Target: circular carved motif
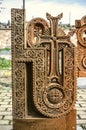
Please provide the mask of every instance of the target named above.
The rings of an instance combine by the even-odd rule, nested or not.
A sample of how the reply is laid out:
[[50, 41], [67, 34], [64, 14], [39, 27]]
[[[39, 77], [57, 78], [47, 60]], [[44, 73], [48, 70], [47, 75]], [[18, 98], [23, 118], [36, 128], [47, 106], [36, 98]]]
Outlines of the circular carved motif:
[[52, 84], [51, 84], [48, 86], [47, 87], [44, 91], [44, 93], [43, 98], [46, 105], [50, 108], [58, 108], [62, 106], [63, 104], [64, 106], [64, 102], [63, 101], [65, 97], [64, 91], [63, 90], [59, 84], [54, 83]]
[[82, 63], [84, 68], [86, 68], [86, 55], [83, 59]]
[[57, 103], [61, 102], [62, 98], [63, 100], [63, 95], [61, 91], [57, 88], [53, 88], [51, 89], [50, 89], [47, 95], [48, 100], [53, 104], [57, 104]]
[[78, 31], [78, 39], [81, 45], [85, 47], [86, 47], [86, 26], [82, 26]]

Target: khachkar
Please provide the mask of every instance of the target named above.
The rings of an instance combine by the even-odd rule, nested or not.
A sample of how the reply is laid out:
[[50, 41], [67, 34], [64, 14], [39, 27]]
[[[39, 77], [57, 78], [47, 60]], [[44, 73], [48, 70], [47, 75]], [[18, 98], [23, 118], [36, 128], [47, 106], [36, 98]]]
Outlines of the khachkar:
[[69, 130], [76, 130], [76, 112], [75, 108], [76, 94], [76, 88], [75, 65], [75, 49], [74, 45], [70, 42], [70, 37], [64, 33], [64, 32], [58, 24], [59, 20], [62, 18], [62, 14], [61, 14], [56, 17], [54, 17], [47, 13], [46, 16], [49, 21], [49, 23], [45, 20], [42, 18], [35, 18], [30, 21], [27, 23], [25, 23], [25, 11], [21, 9], [12, 9], [12, 54], [13, 68], [12, 72], [13, 82], [13, 130]]
[[80, 77], [86, 77], [86, 16], [85, 16], [80, 19], [82, 20], [76, 20], [76, 27], [77, 41], [77, 52], [78, 56], [77, 54], [78, 58], [77, 57], [78, 60], [78, 72], [77, 70], [78, 74], [77, 72], [79, 78]]

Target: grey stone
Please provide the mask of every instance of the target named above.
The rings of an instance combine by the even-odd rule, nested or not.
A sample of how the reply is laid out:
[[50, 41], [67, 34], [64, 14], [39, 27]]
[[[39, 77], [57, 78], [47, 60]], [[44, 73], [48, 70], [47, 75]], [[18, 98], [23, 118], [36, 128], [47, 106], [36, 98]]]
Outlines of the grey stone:
[[12, 126], [10, 125], [0, 125], [0, 130], [12, 130]]
[[0, 105], [7, 105], [9, 103], [7, 102], [3, 101], [5, 102], [0, 102]]
[[9, 120], [0, 120], [0, 125], [8, 125], [9, 124]]
[[12, 120], [12, 115], [7, 116], [9, 115], [5, 116], [4, 118], [6, 120], [7, 119], [8, 120]]
[[82, 119], [86, 119], [86, 114], [79, 114], [79, 117]]
[[81, 126], [83, 127], [83, 130], [86, 130], [86, 124]]
[[82, 114], [86, 114], [86, 111], [79, 110], [78, 112], [77, 110], [77, 114], [82, 115]]
[[7, 108], [0, 107], [0, 112], [3, 111], [7, 110], [5, 109]]
[[12, 112], [8, 112], [4, 111], [5, 112], [0, 112], [0, 114], [1, 116], [6, 115], [12, 115]]
[[12, 108], [12, 105], [8, 105], [10, 104], [6, 105], [1, 105], [0, 107], [5, 108]]
[[81, 125], [81, 124], [85, 125], [86, 124], [86, 120], [82, 120], [80, 119], [78, 120], [77, 121], [77, 125]]
[[81, 126], [77, 126], [77, 130], [83, 130]]
[[3, 116], [0, 116], [0, 120], [2, 120]]
[[83, 108], [84, 106], [86, 110], [86, 103], [82, 103], [81, 105]]
[[12, 106], [11, 108], [7, 108], [7, 111], [12, 111]]

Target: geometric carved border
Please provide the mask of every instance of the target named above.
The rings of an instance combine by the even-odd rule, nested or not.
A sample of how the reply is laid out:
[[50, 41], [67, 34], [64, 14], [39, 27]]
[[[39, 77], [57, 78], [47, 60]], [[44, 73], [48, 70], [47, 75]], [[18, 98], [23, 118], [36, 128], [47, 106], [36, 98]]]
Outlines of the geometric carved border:
[[[12, 50], [12, 70], [13, 68], [12, 73], [12, 86], [13, 86], [12, 90], [13, 94], [12, 93], [13, 97], [13, 118], [24, 118], [25, 116], [25, 86], [24, 88], [25, 84], [25, 79], [24, 75], [25, 65], [26, 64], [22, 63], [15, 62], [15, 59], [16, 57], [19, 58], [21, 53], [19, 53], [23, 50], [24, 38], [24, 11], [23, 9], [19, 10], [21, 9], [12, 9], [11, 13], [12, 25], [11, 24], [12, 28], [11, 34]], [[17, 49], [17, 54], [16, 52]]]

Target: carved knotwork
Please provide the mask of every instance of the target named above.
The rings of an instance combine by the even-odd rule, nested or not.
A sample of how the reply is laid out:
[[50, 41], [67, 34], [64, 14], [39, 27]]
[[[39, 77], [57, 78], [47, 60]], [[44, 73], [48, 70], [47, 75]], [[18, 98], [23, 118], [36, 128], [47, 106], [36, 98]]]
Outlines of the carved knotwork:
[[16, 62], [15, 58], [17, 58], [21, 57], [21, 53], [23, 49], [22, 47], [24, 42], [24, 10], [16, 9], [12, 9], [12, 33], [11, 38], [12, 36], [11, 40], [12, 38], [12, 56], [13, 66], [12, 64], [13, 68], [13, 77], [12, 75], [13, 79], [13, 114], [14, 118], [24, 118], [25, 114], [25, 65], [24, 63], [20, 63]]
[[[73, 91], [74, 87], [74, 58], [74, 52], [73, 48], [74, 46], [69, 43], [69, 37], [67, 36], [63, 33], [63, 36], [58, 36], [58, 21], [62, 16], [62, 14], [56, 17], [53, 17], [49, 14], [47, 14], [47, 16], [50, 21], [50, 30], [49, 28], [46, 30], [49, 30], [46, 36], [46, 32], [39, 37], [39, 46], [34, 46], [34, 49], [38, 47], [44, 47], [47, 49], [46, 51], [48, 55], [45, 58], [46, 64], [44, 65], [45, 70], [49, 70], [48, 71], [44, 77], [45, 77], [44, 85], [40, 84], [40, 82], [38, 84], [37, 82], [37, 86], [39, 84], [39, 87], [36, 87], [38, 91], [34, 90], [34, 103], [36, 107], [37, 110], [44, 115], [50, 117], [56, 117], [60, 116], [69, 111], [69, 108], [72, 108], [74, 103], [75, 103], [75, 97], [72, 98]], [[62, 62], [64, 62], [65, 60], [64, 67], [64, 71], [61, 75], [59, 74], [58, 63], [58, 51], [59, 51], [62, 50], [62, 53], [64, 53], [65, 57]], [[53, 113], [53, 108], [55, 111], [54, 115]], [[64, 79], [64, 83], [62, 83], [63, 81], [63, 77]], [[61, 70], [63, 68], [63, 64], [62, 66]], [[40, 80], [41, 82], [41, 77], [40, 76]], [[63, 55], [62, 54], [62, 59], [63, 57]], [[46, 66], [47, 64], [48, 66], [48, 67]], [[64, 77], [62, 75], [63, 73]], [[71, 91], [69, 89], [70, 87]], [[49, 46], [50, 44], [50, 48]], [[68, 51], [67, 49], [68, 47]], [[48, 60], [47, 58], [48, 56]], [[44, 103], [45, 101], [45, 105]], [[51, 88], [53, 89], [50, 89]], [[56, 96], [57, 95], [59, 96]]]
[[80, 44], [84, 47], [86, 47], [86, 26], [82, 26], [78, 31], [78, 39]]
[[[76, 20], [76, 26], [77, 32], [76, 30], [77, 38], [77, 44], [78, 44], [77, 48], [77, 52], [78, 66], [78, 71], [81, 71], [83, 73], [84, 72], [85, 74], [86, 70], [85, 62], [86, 52], [86, 16], [85, 16], [81, 18], [81, 20]], [[77, 26], [78, 21], [79, 21], [80, 25], [81, 26]], [[86, 74], [85, 75], [81, 75], [81, 76], [85, 76]], [[79, 74], [78, 76], [80, 76]]]
[[[27, 22], [26, 33], [26, 43], [24, 40], [24, 33], [20, 33], [22, 32], [24, 28], [24, 24], [23, 20], [24, 18], [24, 14], [22, 11], [14, 10], [12, 12], [12, 37], [13, 59], [13, 87], [14, 85], [13, 93], [13, 97], [14, 117], [17, 118], [23, 118], [27, 117], [28, 119], [31, 114], [34, 118], [33, 106], [34, 106], [36, 111], [36, 115], [40, 113], [45, 116], [48, 117], [58, 117], [62, 116], [71, 111], [71, 110], [74, 106], [75, 102], [75, 83], [74, 85], [75, 76], [74, 72], [75, 70], [74, 49], [74, 47], [70, 41], [70, 37], [66, 35], [62, 29], [58, 26], [58, 21], [62, 18], [62, 14], [61, 14], [56, 17], [54, 17], [47, 13], [47, 17], [50, 22], [50, 26], [44, 19], [38, 18], [31, 20], [28, 24]], [[16, 40], [15, 40], [17, 36], [21, 38]], [[85, 62], [84, 60], [83, 63]], [[19, 107], [22, 106], [21, 108]]]

